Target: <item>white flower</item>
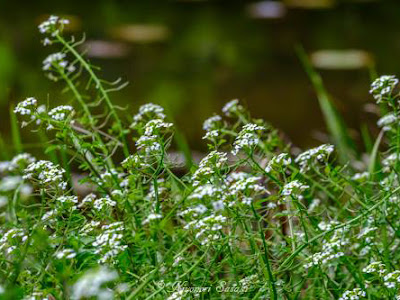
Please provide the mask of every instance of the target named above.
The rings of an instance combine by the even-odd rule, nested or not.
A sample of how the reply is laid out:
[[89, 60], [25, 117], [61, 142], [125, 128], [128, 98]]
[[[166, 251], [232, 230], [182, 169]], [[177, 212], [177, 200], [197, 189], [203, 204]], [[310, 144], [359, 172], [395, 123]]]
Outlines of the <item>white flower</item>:
[[384, 171], [386, 172], [390, 171], [390, 169], [394, 167], [397, 161], [400, 160], [400, 155], [397, 155], [397, 153], [393, 153], [391, 154], [382, 160], [382, 163], [384, 167]]
[[42, 34], [49, 33], [51, 33], [53, 35], [57, 34], [59, 32], [60, 26], [64, 25], [69, 24], [69, 20], [61, 18], [57, 16], [51, 15], [47, 20], [43, 22], [38, 26], [39, 30]]
[[318, 199], [313, 199], [313, 200], [309, 206], [308, 208], [308, 212], [312, 212], [313, 211], [319, 206], [321, 201]]
[[5, 176], [0, 182], [0, 191], [10, 191], [15, 190], [18, 186], [23, 180], [21, 176]]
[[381, 275], [386, 273], [387, 272], [385, 266], [382, 262], [378, 261], [376, 261], [371, 263], [362, 270], [365, 273], [377, 273]]
[[44, 186], [57, 188], [65, 190], [68, 184], [63, 180], [63, 175], [66, 171], [49, 161], [41, 160], [36, 162], [29, 164], [25, 170], [24, 169], [24, 174], [23, 178], [30, 180], [38, 181], [38, 183]]
[[222, 119], [221, 116], [217, 115], [215, 115], [205, 120], [203, 124], [203, 130], [207, 131], [208, 132], [213, 130], [213, 131], [219, 127], [220, 126], [218, 126]]
[[102, 267], [97, 270], [92, 270], [88, 271], [82, 276], [78, 280], [73, 286], [71, 290], [71, 298], [75, 300], [81, 299], [85, 299], [93, 297], [97, 297], [97, 299], [107, 300], [108, 299], [114, 299], [114, 295], [112, 291], [101, 286], [107, 283], [116, 280], [118, 277], [118, 273], [109, 269], [105, 267]]
[[22, 153], [15, 156], [14, 156], [9, 165], [8, 170], [11, 171], [22, 170], [28, 165], [36, 161], [36, 160], [31, 154], [27, 153]]
[[390, 273], [389, 273], [383, 277], [384, 283], [385, 286], [389, 288], [395, 288], [397, 283], [400, 283], [400, 271], [396, 270]]
[[389, 113], [379, 119], [377, 123], [378, 126], [382, 128], [383, 128], [384, 131], [388, 131], [392, 129], [393, 127], [398, 126], [399, 120], [395, 113]]
[[299, 164], [301, 171], [306, 171], [310, 169], [311, 167], [315, 162], [322, 163], [326, 162], [329, 157], [329, 156], [334, 150], [334, 146], [332, 145], [325, 144], [315, 148], [313, 148], [306, 151], [297, 156], [295, 160], [295, 162]]
[[217, 200], [219, 201], [214, 201], [211, 203], [213, 207], [214, 211], [216, 211], [223, 210], [225, 207], [224, 201], [222, 200]]
[[62, 258], [70, 259], [74, 258], [76, 256], [76, 252], [72, 249], [63, 249], [55, 253], [55, 257], [58, 259], [64, 259]]
[[28, 98], [21, 102], [15, 107], [14, 112], [14, 113], [18, 113], [21, 115], [30, 115], [36, 110], [37, 106], [37, 101], [35, 98], [31, 97]]
[[156, 135], [149, 136], [145, 135], [142, 135], [136, 142], [136, 146], [138, 150], [143, 149], [147, 155], [156, 154], [160, 153], [161, 149], [161, 145], [158, 141], [158, 136]]
[[138, 114], [134, 116], [133, 120], [134, 120], [131, 126], [137, 126], [139, 122], [143, 122], [145, 118], [149, 118], [146, 120], [158, 119], [163, 120], [167, 117], [164, 113], [164, 108], [158, 105], [152, 103], [148, 103], [144, 105], [143, 105], [139, 108], [139, 112]]
[[74, 110], [72, 106], [66, 105], [61, 105], [50, 110], [49, 113], [48, 113], [51, 118], [56, 121], [65, 121], [67, 117], [68, 117], [74, 113]]
[[282, 195], [287, 196], [299, 197], [301, 193], [309, 188], [309, 186], [307, 185], [302, 184], [300, 181], [296, 180], [295, 180], [285, 185], [281, 193]]
[[151, 136], [155, 134], [155, 130], [157, 129], [168, 128], [172, 127], [174, 125], [171, 123], [167, 123], [160, 119], [153, 119], [155, 120], [151, 120], [145, 124], [145, 132], [144, 134], [148, 136]]
[[179, 257], [176, 257], [174, 261], [172, 266], [175, 267], [179, 265], [181, 264], [179, 263], [185, 259], [181, 256], [177, 256]]
[[5, 196], [0, 196], [0, 208], [1, 208], [7, 205], [8, 203], [8, 198]]
[[163, 216], [160, 214], [159, 214], [152, 213], [148, 215], [146, 219], [142, 222], [142, 225], [144, 225], [152, 221], [152, 220], [161, 219]]
[[212, 198], [218, 198], [223, 196], [223, 190], [220, 188], [210, 184], [206, 184], [208, 185], [198, 186], [193, 192], [193, 193], [189, 195], [188, 199], [199, 199], [199, 200], [203, 199], [207, 197]]
[[184, 228], [190, 230], [194, 231], [196, 239], [203, 245], [219, 240], [221, 236], [219, 233], [225, 224], [227, 220], [227, 218], [221, 215], [217, 215], [211, 214], [212, 215], [196, 220], [194, 220], [186, 224]]
[[102, 256], [99, 260], [99, 263], [104, 263], [112, 260], [116, 256], [127, 248], [127, 246], [122, 244], [123, 233], [124, 229], [122, 222], [115, 222], [108, 225], [104, 225], [101, 227], [102, 233], [96, 237], [96, 240], [92, 244], [95, 249], [94, 253]]
[[291, 164], [292, 160], [289, 154], [287, 153], [282, 153], [278, 155], [273, 157], [268, 163], [267, 167], [265, 169], [266, 172], [269, 173], [273, 170], [275, 171], [279, 171], [283, 167], [287, 166]]
[[215, 151], [211, 151], [207, 156], [203, 158], [199, 164], [199, 168], [196, 170], [192, 176], [193, 185], [198, 186], [201, 182], [205, 182], [209, 180], [214, 174], [220, 172], [222, 167], [226, 164], [227, 160], [227, 154], [222, 152]]
[[358, 173], [354, 174], [354, 177], [353, 175], [352, 180], [357, 181], [364, 181], [368, 179], [370, 175], [369, 172], [361, 172], [363, 173]]
[[207, 212], [207, 210], [208, 210], [206, 206], [202, 204], [199, 204], [199, 205], [192, 207], [190, 207], [183, 211], [178, 214], [179, 216], [186, 217], [186, 216], [191, 217], [197, 217]]
[[367, 297], [366, 296], [366, 292], [359, 288], [356, 288], [352, 290], [345, 291], [339, 299], [340, 300], [356, 300]]
[[244, 125], [242, 129], [239, 133], [234, 143], [234, 149], [232, 150], [232, 154], [237, 155], [240, 150], [243, 149], [249, 149], [255, 146], [259, 143], [259, 136], [257, 132], [258, 131], [266, 130], [265, 129], [265, 127], [250, 123], [245, 125]]
[[238, 105], [239, 101], [238, 99], [234, 99], [225, 104], [225, 105], [222, 110], [223, 113], [227, 116], [233, 116], [233, 115], [243, 109], [242, 108], [239, 104]]
[[207, 139], [211, 141], [215, 140], [219, 135], [219, 131], [217, 130], [211, 130], [213, 131], [209, 131], [201, 138], [203, 139]]
[[371, 85], [370, 94], [372, 94], [375, 99], [379, 103], [391, 94], [394, 88], [398, 83], [398, 79], [395, 76], [391, 75], [383, 75], [375, 80]]

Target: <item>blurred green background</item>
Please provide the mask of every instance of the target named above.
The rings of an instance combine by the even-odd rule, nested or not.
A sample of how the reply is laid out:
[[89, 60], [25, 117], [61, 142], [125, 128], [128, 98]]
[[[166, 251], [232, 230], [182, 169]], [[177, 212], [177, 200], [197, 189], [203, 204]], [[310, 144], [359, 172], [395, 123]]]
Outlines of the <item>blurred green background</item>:
[[[55, 47], [42, 47], [37, 26], [48, 14], [57, 14], [71, 19], [70, 33], [79, 37], [85, 31], [87, 55], [94, 64], [102, 67], [102, 76], [111, 81], [119, 77], [131, 83], [124, 90], [113, 94], [113, 101], [121, 106], [129, 105], [129, 111], [134, 115], [139, 105], [149, 101], [165, 106], [194, 149], [203, 150], [201, 122], [214, 112], [219, 112], [224, 103], [234, 98], [243, 100], [255, 117], [263, 118], [282, 130], [298, 146], [309, 146], [324, 138], [325, 126], [314, 91], [294, 51], [296, 45], [301, 44], [310, 56], [314, 65], [321, 74], [332, 99], [356, 135], [361, 123], [376, 118], [364, 108], [373, 100], [368, 94], [371, 70], [376, 69], [379, 74], [396, 74], [400, 66], [400, 1], [324, 0], [246, 1], [113, 1], [107, 0], [85, 1], [63, 1], [0, 1], [0, 133], [6, 141], [10, 140], [9, 106], [31, 95], [44, 102], [49, 99], [51, 106], [63, 103], [65, 95], [60, 94], [60, 86], [47, 80], [41, 71], [42, 60], [50, 53], [56, 51]], [[26, 128], [23, 133], [28, 141], [35, 141]]]

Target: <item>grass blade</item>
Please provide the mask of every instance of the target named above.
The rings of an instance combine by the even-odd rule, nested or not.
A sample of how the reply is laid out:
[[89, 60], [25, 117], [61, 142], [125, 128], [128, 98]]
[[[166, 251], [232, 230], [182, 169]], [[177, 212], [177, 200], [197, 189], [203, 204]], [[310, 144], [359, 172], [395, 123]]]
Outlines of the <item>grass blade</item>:
[[16, 115], [15, 116], [14, 110], [14, 106], [12, 105], [10, 105], [10, 114], [11, 130], [12, 140], [14, 148], [15, 149], [17, 153], [21, 153], [23, 151], [23, 147], [21, 141], [20, 130]]
[[316, 92], [320, 107], [330, 134], [332, 136], [333, 140], [337, 147], [339, 155], [339, 158], [342, 163], [346, 163], [350, 158], [354, 157], [355, 152], [355, 148], [347, 132], [347, 128], [343, 120], [339, 114], [336, 108], [331, 101], [321, 79], [320, 75], [315, 71], [311, 64], [307, 55], [302, 47], [297, 47], [296, 50], [298, 56], [306, 72], [307, 73]]

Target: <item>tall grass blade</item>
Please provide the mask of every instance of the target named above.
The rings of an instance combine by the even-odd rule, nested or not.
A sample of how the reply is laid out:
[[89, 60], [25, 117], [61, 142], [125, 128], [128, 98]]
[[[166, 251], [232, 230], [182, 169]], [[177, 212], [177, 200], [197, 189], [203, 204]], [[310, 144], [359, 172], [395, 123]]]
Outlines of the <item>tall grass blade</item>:
[[10, 155], [8, 151], [8, 148], [4, 140], [2, 135], [0, 133], [0, 159], [4, 160], [8, 160], [10, 157]]
[[10, 113], [11, 131], [13, 146], [17, 153], [21, 153], [23, 151], [23, 147], [21, 141], [20, 130], [16, 115], [15, 116], [14, 109], [14, 105], [10, 105]]
[[321, 79], [320, 75], [315, 71], [307, 55], [302, 47], [298, 46], [296, 49], [297, 54], [313, 86], [316, 92], [320, 107], [330, 134], [332, 136], [333, 140], [337, 147], [339, 158], [342, 163], [346, 163], [351, 158], [355, 156], [355, 148], [348, 134], [346, 125], [334, 105], [331, 101]]
[[369, 165], [368, 170], [371, 177], [375, 176], [374, 175], [374, 173], [378, 164], [377, 158], [378, 154], [379, 147], [384, 134], [384, 132], [382, 129], [375, 142], [370, 155]]

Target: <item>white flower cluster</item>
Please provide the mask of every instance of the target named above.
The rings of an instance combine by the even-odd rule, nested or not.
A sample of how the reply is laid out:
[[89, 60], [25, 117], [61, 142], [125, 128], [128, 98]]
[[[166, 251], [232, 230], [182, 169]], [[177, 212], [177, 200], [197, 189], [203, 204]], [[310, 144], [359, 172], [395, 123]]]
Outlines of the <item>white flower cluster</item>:
[[116, 256], [127, 248], [127, 245], [123, 245], [122, 242], [124, 228], [122, 222], [115, 222], [108, 225], [103, 225], [101, 228], [102, 233], [98, 235], [92, 245], [95, 249], [95, 254], [101, 255], [101, 258], [99, 259], [99, 263], [105, 263], [112, 260]]
[[392, 272], [387, 274], [383, 277], [384, 283], [384, 285], [388, 288], [396, 288], [397, 284], [400, 284], [400, 271], [398, 270], [396, 270]]
[[171, 294], [167, 299], [168, 300], [182, 300], [183, 298], [187, 293], [188, 292], [184, 289], [183, 288], [179, 289]]
[[357, 236], [357, 239], [364, 240], [370, 246], [374, 245], [373, 239], [375, 238], [376, 232], [378, 229], [377, 227], [373, 226], [365, 225], [367, 226], [363, 227]]
[[324, 163], [327, 161], [330, 155], [334, 150], [334, 145], [324, 144], [318, 147], [310, 149], [304, 152], [297, 156], [295, 160], [296, 163], [299, 164], [301, 171], [306, 171], [310, 169], [311, 167], [315, 162]]
[[[44, 105], [37, 106], [37, 101], [34, 97], [30, 97], [19, 103], [18, 104], [14, 110], [14, 113], [19, 114], [22, 116], [29, 116], [31, 122], [36, 120], [36, 124], [39, 125], [42, 121], [42, 113], [46, 112], [46, 106]], [[24, 121], [22, 123], [22, 127], [26, 126], [28, 123]]]
[[377, 120], [377, 125], [382, 128], [383, 128], [384, 131], [389, 131], [399, 125], [399, 119], [396, 115], [395, 113], [389, 113]]
[[265, 169], [266, 172], [269, 173], [272, 171], [280, 171], [285, 167], [291, 164], [292, 162], [292, 160], [289, 154], [287, 153], [281, 153], [281, 154], [274, 156], [268, 163], [266, 168]]
[[234, 142], [234, 149], [232, 150], [232, 154], [237, 155], [240, 150], [243, 149], [250, 149], [258, 144], [260, 140], [259, 136], [257, 132], [260, 131], [265, 130], [265, 127], [255, 124], [250, 123], [245, 125], [244, 125], [242, 129], [239, 133], [235, 141]]
[[71, 259], [75, 257], [76, 257], [76, 252], [72, 249], [66, 248], [67, 249], [63, 249], [58, 251], [53, 255], [58, 259]]
[[161, 219], [163, 216], [161, 214], [151, 213], [151, 215], [150, 213], [144, 221], [143, 219], [142, 225], [144, 225], [148, 223], [149, 223], [154, 220]]
[[34, 98], [33, 97], [29, 97], [23, 101], [18, 103], [14, 110], [14, 113], [17, 113], [21, 115], [31, 115], [36, 111], [37, 107], [37, 100]]
[[317, 209], [318, 206], [320, 206], [321, 200], [316, 198], [317, 199], [313, 199], [308, 208], [308, 211], [309, 213], [312, 212]]
[[371, 274], [375, 273], [381, 276], [385, 274], [387, 271], [384, 264], [383, 263], [379, 261], [376, 261], [371, 263], [362, 270], [364, 273], [368, 273]]
[[96, 221], [92, 220], [91, 221], [86, 223], [80, 230], [80, 233], [85, 236], [91, 233], [96, 230], [100, 226], [101, 222], [100, 221]]
[[361, 173], [357, 173], [352, 176], [352, 180], [360, 182], [366, 181], [369, 177], [370, 176], [369, 172], [363, 172]]
[[215, 141], [215, 140], [220, 134], [219, 130], [214, 130], [207, 132], [202, 138], [202, 139], [206, 139], [211, 141]]
[[323, 221], [318, 224], [318, 228], [322, 231], [329, 231], [336, 227], [336, 226], [340, 225], [340, 223], [336, 221], [333, 220], [329, 222], [325, 222]]
[[0, 251], [4, 251], [8, 255], [12, 254], [17, 248], [21, 247], [21, 243], [25, 243], [27, 241], [28, 237], [24, 230], [19, 228], [13, 228], [4, 232], [0, 230]]
[[262, 185], [260, 183], [262, 177], [251, 176], [247, 176], [244, 178], [240, 178], [236, 180], [232, 181], [228, 188], [229, 195], [238, 197], [243, 204], [247, 205], [251, 205], [254, 196], [261, 194], [269, 193], [267, 189]]
[[253, 275], [248, 276], [240, 280], [239, 281], [238, 285], [234, 284], [234, 287], [238, 287], [243, 292], [249, 291], [252, 287], [253, 289], [258, 282], [259, 284], [259, 279], [257, 274], [253, 274]]
[[30, 294], [25, 296], [22, 300], [45, 300], [49, 299], [47, 295], [42, 291], [34, 291]]
[[121, 162], [121, 166], [126, 169], [128, 170], [137, 168], [138, 166], [147, 167], [150, 165], [142, 161], [141, 157], [135, 154], [134, 155], [130, 155]]
[[208, 211], [208, 209], [205, 205], [201, 204], [195, 206], [187, 208], [187, 209], [179, 213], [178, 215], [183, 217], [196, 218]]
[[361, 299], [366, 297], [366, 292], [359, 288], [354, 288], [356, 289], [350, 290], [345, 291], [339, 299], [340, 300], [356, 300]]
[[392, 272], [388, 272], [385, 266], [382, 262], [378, 261], [376, 261], [371, 263], [366, 267], [363, 270], [364, 273], [373, 274], [379, 276], [383, 282], [384, 286], [391, 289], [397, 288], [397, 290], [399, 289], [400, 285], [400, 271], [396, 270]]
[[151, 156], [155, 155], [159, 155], [162, 149], [161, 143], [163, 138], [163, 131], [173, 126], [173, 124], [164, 122], [165, 116], [163, 112], [163, 108], [157, 105], [151, 104], [147, 104], [140, 107], [139, 112], [134, 118], [134, 123], [131, 125], [134, 127], [142, 127], [136, 125], [141, 124], [147, 120], [145, 117], [149, 118], [154, 117], [146, 122], [144, 126], [144, 132], [136, 142], [136, 146], [138, 150], [143, 150], [145, 154], [139, 154], [140, 156], [137, 160], [147, 161]]
[[15, 171], [21, 171], [25, 169], [28, 165], [35, 162], [36, 160], [37, 159], [30, 154], [28, 153], [22, 153], [13, 157], [13, 158], [10, 162], [7, 169], [12, 172]]
[[211, 141], [216, 141], [216, 138], [220, 135], [220, 131], [222, 124], [222, 117], [218, 115], [215, 115], [205, 120], [203, 124], [203, 128], [206, 132], [202, 139], [207, 139]]
[[301, 198], [303, 192], [309, 188], [309, 186], [302, 183], [298, 180], [294, 180], [285, 185], [282, 190], [281, 193], [283, 196], [289, 196], [297, 198]]
[[193, 199], [203, 200], [203, 202], [206, 198], [217, 199], [223, 197], [224, 197], [224, 192], [221, 188], [211, 184], [205, 184], [207, 185], [202, 185], [197, 187], [189, 196], [188, 199], [194, 200]]
[[75, 71], [76, 67], [66, 59], [66, 54], [61, 52], [57, 52], [49, 55], [44, 59], [43, 63], [42, 70], [47, 72], [47, 77], [51, 80], [56, 81], [60, 78], [55, 74], [59, 72], [66, 73], [71, 73]]
[[155, 134], [158, 134], [157, 129], [162, 129], [162, 128], [166, 129], [171, 127], [174, 125], [171, 123], [165, 123], [163, 120], [159, 119], [153, 119], [146, 123], [145, 128], [145, 135], [147, 136], [151, 136]]
[[[344, 256], [344, 252], [341, 251], [345, 245], [349, 245], [349, 239], [345, 237], [346, 232], [346, 228], [340, 228], [335, 230], [330, 238], [323, 244], [322, 251], [315, 253], [308, 258], [308, 262], [304, 266], [305, 270], [314, 266], [325, 264], [334, 259]], [[328, 231], [335, 227], [338, 223], [334, 221], [330, 223], [320, 223], [319, 228], [324, 231]]]
[[89, 193], [91, 194], [86, 195], [84, 199], [82, 200], [78, 206], [80, 208], [86, 207], [87, 206], [92, 205], [96, 210], [101, 211], [103, 208], [114, 207], [116, 206], [116, 202], [109, 197], [108, 195], [104, 197], [100, 198], [97, 198], [93, 193]]
[[395, 87], [398, 83], [399, 82], [397, 78], [395, 76], [391, 75], [383, 75], [375, 80], [371, 85], [370, 94], [372, 94], [375, 100], [379, 103], [386, 97], [390, 96], [390, 95]]
[[231, 117], [241, 111], [243, 108], [240, 104], [239, 106], [239, 101], [238, 99], [234, 99], [225, 104], [225, 105], [222, 110], [223, 113], [227, 116]]
[[56, 203], [61, 205], [67, 208], [69, 208], [73, 210], [76, 210], [77, 208], [76, 204], [78, 203], [78, 197], [76, 196], [69, 196], [63, 195], [59, 197], [58, 197]]
[[63, 175], [66, 171], [49, 161], [41, 160], [40, 161], [34, 162], [28, 165], [26, 169], [24, 170], [24, 174], [23, 178], [30, 180], [38, 180], [39, 184], [47, 187], [53, 187], [64, 190], [67, 188], [67, 183], [63, 179]]
[[148, 156], [152, 155], [159, 154], [162, 148], [161, 145], [158, 140], [159, 137], [156, 135], [146, 136], [148, 135], [142, 135], [136, 142], [136, 146], [138, 150], [139, 150], [143, 149]]
[[219, 126], [222, 120], [222, 117], [218, 115], [215, 115], [205, 120], [203, 124], [203, 130], [208, 131], [206, 132], [213, 131], [219, 129], [220, 126]]
[[53, 120], [58, 121], [65, 121], [68, 117], [74, 113], [74, 110], [72, 106], [66, 105], [61, 105], [50, 110], [48, 114]]
[[389, 155], [382, 160], [383, 170], [383, 171], [388, 172], [394, 167], [398, 160], [399, 162], [400, 160], [400, 155], [397, 154], [397, 153], [393, 153]]
[[[50, 210], [43, 214], [42, 218], [40, 219], [44, 222], [50, 223], [53, 224], [54, 224], [58, 221], [54, 218], [57, 216], [58, 212], [57, 208], [52, 210]], [[46, 225], [47, 227], [47, 224]]]
[[58, 34], [60, 29], [60, 25], [61, 27], [64, 25], [69, 24], [69, 20], [61, 18], [57, 16], [51, 15], [47, 20], [43, 22], [38, 26], [40, 33], [44, 34], [49, 33], [50, 33], [54, 36]]
[[88, 299], [94, 297], [97, 299], [108, 300], [114, 299], [114, 294], [112, 290], [107, 288], [103, 287], [104, 284], [114, 281], [118, 278], [118, 273], [109, 269], [105, 267], [102, 267], [97, 270], [92, 270], [88, 271], [82, 276], [78, 280], [73, 286], [71, 290], [72, 291], [71, 298], [75, 300], [84, 299]]
[[158, 119], [163, 120], [167, 117], [164, 113], [164, 108], [158, 105], [151, 103], [146, 103], [148, 104], [142, 105], [139, 109], [139, 113], [134, 116], [132, 125], [130, 126], [134, 127], [138, 125], [139, 123], [149, 121], [147, 120]]
[[211, 242], [219, 240], [221, 236], [220, 233], [227, 220], [227, 218], [221, 215], [216, 215], [212, 214], [210, 215], [198, 220], [194, 220], [185, 225], [185, 229], [189, 230], [193, 230], [195, 233], [195, 238], [203, 245], [207, 244]]
[[212, 176], [220, 171], [227, 161], [227, 154], [222, 152], [211, 151], [207, 156], [203, 158], [199, 164], [199, 168], [196, 170], [192, 176], [193, 185], [198, 186], [202, 182], [208, 182]]

